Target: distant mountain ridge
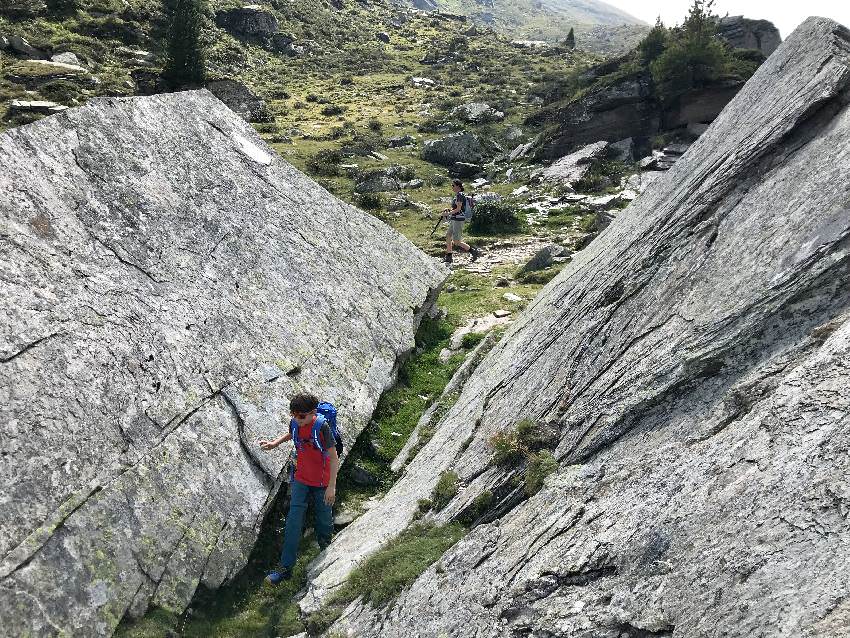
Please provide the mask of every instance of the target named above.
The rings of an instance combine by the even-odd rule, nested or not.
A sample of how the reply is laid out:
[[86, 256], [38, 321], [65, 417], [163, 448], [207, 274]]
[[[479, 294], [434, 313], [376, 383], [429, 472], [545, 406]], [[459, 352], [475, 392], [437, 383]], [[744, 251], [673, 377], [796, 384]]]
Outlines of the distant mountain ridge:
[[563, 40], [571, 28], [575, 30], [578, 48], [606, 54], [623, 52], [634, 47], [650, 28], [645, 22], [609, 4], [596, 0], [396, 0], [398, 3], [424, 10], [436, 10], [466, 15], [476, 22], [487, 25], [518, 39], [544, 40], [554, 42]]

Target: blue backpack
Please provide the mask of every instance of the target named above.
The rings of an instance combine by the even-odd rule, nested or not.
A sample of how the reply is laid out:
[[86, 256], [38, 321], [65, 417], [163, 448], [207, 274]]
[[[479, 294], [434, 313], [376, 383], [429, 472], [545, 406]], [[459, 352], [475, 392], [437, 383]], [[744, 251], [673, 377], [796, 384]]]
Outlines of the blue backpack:
[[[322, 444], [320, 433], [322, 426], [327, 422], [330, 428], [335, 443], [335, 447], [338, 455], [341, 456], [344, 448], [341, 434], [337, 424], [337, 411], [333, 404], [326, 402], [320, 402], [317, 407], [317, 416], [313, 425], [311, 433], [311, 438], [314, 446], [323, 453], [327, 457], [327, 450]], [[302, 442], [298, 436], [298, 424], [294, 419], [290, 419], [290, 433], [297, 452], [302, 446]]]

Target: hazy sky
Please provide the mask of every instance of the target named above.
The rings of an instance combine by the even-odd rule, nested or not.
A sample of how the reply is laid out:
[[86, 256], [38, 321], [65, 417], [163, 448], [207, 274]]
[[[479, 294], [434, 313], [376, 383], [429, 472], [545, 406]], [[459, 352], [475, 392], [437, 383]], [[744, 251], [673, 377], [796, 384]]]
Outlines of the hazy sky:
[[[807, 0], [803, 2], [783, 0], [716, 0], [714, 12], [720, 15], [743, 15], [750, 18], [770, 20], [777, 26], [784, 38], [809, 15], [817, 15], [832, 18], [850, 28], [850, 2], [835, 0]], [[659, 14], [668, 27], [682, 22], [691, 4], [691, 0], [604, 0], [609, 4], [620, 8], [649, 23], [653, 23]]]

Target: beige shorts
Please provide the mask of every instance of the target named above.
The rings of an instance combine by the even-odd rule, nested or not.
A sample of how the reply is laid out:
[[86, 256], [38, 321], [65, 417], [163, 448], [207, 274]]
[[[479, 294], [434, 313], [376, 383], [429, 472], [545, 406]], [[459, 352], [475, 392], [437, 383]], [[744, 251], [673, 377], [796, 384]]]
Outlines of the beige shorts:
[[455, 220], [449, 219], [449, 229], [447, 235], [449, 235], [453, 241], [462, 241], [462, 233], [464, 224], [464, 220]]

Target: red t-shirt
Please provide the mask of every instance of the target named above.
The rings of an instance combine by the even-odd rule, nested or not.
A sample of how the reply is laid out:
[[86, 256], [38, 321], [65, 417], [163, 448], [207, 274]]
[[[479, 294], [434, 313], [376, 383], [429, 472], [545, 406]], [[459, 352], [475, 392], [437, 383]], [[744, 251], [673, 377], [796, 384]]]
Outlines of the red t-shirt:
[[[300, 443], [297, 454], [297, 462], [294, 478], [303, 484], [314, 487], [325, 487], [329, 484], [330, 474], [330, 458], [315, 446], [312, 440], [312, 430], [314, 420], [298, 428], [298, 436]], [[327, 423], [325, 423], [320, 430], [319, 434], [322, 444], [327, 451], [333, 444], [333, 436]]]

